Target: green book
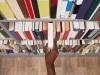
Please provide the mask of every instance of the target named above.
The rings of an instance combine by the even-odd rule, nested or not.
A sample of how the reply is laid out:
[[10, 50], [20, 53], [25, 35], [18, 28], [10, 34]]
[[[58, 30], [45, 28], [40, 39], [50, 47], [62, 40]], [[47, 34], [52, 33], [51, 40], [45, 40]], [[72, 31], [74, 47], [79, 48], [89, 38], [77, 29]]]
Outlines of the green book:
[[87, 13], [84, 18], [86, 20], [88, 20], [96, 8], [100, 2], [100, 0], [94, 0], [94, 2], [93, 2], [91, 7], [89, 9]]
[[9, 38], [9, 36], [4, 30], [0, 30], [0, 34], [1, 32], [4, 37], [5, 35], [5, 38]]

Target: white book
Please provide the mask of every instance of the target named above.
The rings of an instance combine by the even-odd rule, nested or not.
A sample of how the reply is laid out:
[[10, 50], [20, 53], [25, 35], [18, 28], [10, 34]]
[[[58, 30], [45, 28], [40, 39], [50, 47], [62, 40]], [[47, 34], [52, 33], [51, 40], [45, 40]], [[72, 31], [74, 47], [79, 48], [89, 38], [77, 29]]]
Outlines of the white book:
[[12, 10], [17, 19], [20, 19], [18, 20], [23, 19], [24, 19], [24, 15], [23, 15], [19, 6], [16, 0], [6, 0], [8, 4]]
[[33, 21], [32, 23], [32, 31], [34, 31], [35, 27], [35, 23]]
[[3, 40], [3, 44], [7, 44], [8, 42], [8, 40]]
[[65, 45], [69, 45], [70, 41], [69, 40], [65, 40]]
[[85, 40], [82, 40], [82, 44], [85, 45]]
[[[61, 31], [59, 40], [62, 40], [64, 35], [65, 29], [65, 24], [63, 20], [62, 22], [62, 33]], [[61, 29], [61, 28], [60, 27], [60, 29]]]
[[26, 39], [26, 38], [23, 32], [24, 30], [24, 26], [22, 22], [15, 22], [15, 31], [19, 33], [22, 38], [22, 39]]
[[28, 45], [33, 45], [33, 40], [28, 40]]
[[56, 18], [60, 18], [60, 17], [61, 13], [60, 15], [62, 6], [62, 0], [58, 0], [57, 7], [57, 11]]
[[[62, 0], [61, 4], [60, 16], [61, 18], [65, 18], [66, 8], [68, 1], [69, 0]], [[61, 1], [61, 0], [60, 0], [60, 1]]]
[[78, 45], [77, 40], [73, 40], [73, 46], [74, 46]]
[[39, 22], [37, 20], [35, 23], [35, 30], [38, 30], [39, 28]]
[[39, 25], [39, 32], [43, 31], [42, 30], [42, 20]]
[[94, 40], [93, 41], [92, 39], [91, 44], [94, 44]]
[[34, 42], [34, 45], [37, 45], [37, 40], [32, 41]]
[[95, 39], [94, 42], [96, 44], [100, 43], [99, 42], [99, 41]]
[[84, 30], [85, 28], [85, 26], [84, 21], [79, 21], [79, 23], [80, 29]]
[[83, 1], [84, 0], [77, 0], [76, 3], [77, 5], [81, 5]]
[[80, 28], [79, 21], [73, 21], [73, 25], [74, 29], [79, 30]]
[[86, 21], [86, 28], [89, 29], [95, 29], [94, 26], [95, 28], [93, 21]]
[[93, 22], [95, 27], [95, 29], [100, 29], [99, 22], [95, 22], [97, 21]]
[[70, 31], [67, 39], [74, 39], [76, 36], [78, 32], [79, 31], [75, 31], [73, 28], [73, 24], [70, 20]]
[[71, 42], [69, 43], [72, 47], [73, 44], [73, 40], [68, 40]]
[[50, 23], [49, 21], [48, 26], [48, 48], [53, 48], [53, 23]]

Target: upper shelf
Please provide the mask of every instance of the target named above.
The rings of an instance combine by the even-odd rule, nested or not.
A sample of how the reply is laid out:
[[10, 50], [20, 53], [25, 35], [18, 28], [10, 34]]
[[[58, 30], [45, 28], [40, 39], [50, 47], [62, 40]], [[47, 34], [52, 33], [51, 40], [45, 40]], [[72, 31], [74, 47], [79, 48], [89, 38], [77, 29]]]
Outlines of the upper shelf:
[[85, 20], [89, 20], [100, 21], [100, 0], [0, 0], [0, 20], [27, 20], [42, 19], [46, 19], [51, 20], [49, 19], [56, 20], [54, 19], [73, 20], [80, 19]]

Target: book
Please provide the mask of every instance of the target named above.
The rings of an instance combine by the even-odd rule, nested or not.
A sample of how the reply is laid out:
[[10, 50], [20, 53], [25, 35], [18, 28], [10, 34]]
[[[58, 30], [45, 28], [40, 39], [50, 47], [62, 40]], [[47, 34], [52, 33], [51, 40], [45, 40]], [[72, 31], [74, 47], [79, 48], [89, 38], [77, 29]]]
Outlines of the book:
[[39, 8], [38, 5], [37, 0], [31, 0], [32, 5], [35, 15], [36, 18], [40, 18]]
[[7, 32], [2, 29], [4, 28], [0, 28], [0, 31], [1, 35], [5, 37], [5, 38], [9, 38], [10, 36], [6, 33]]
[[15, 22], [15, 30], [16, 34], [19, 38], [21, 40], [27, 39], [24, 32], [24, 26], [22, 22]]
[[96, 20], [100, 14], [100, 10], [99, 12], [100, 8], [100, 2], [97, 7], [89, 19], [90, 20]]
[[15, 17], [12, 11], [9, 6], [6, 2], [5, 0], [0, 0], [0, 10], [1, 14], [5, 19], [10, 20], [15, 20]]
[[[76, 17], [76, 19], [84, 19], [85, 16], [89, 8], [92, 6], [93, 0], [88, 0], [90, 1], [86, 0], [83, 0], [83, 3], [82, 4]], [[83, 9], [84, 9], [84, 10], [83, 11]]]
[[35, 18], [35, 14], [32, 6], [31, 0], [25, 0], [26, 6], [28, 10], [29, 14], [32, 20], [33, 19]]
[[[75, 38], [76, 39], [80, 39], [84, 33], [85, 32], [85, 28], [84, 21], [78, 21], [78, 24], [76, 24], [80, 26], [79, 27], [77, 30], [79, 31]], [[76, 25], [76, 27], [77, 27], [77, 26]]]
[[24, 27], [24, 31], [26, 35], [26, 37], [29, 39], [27, 40], [32, 40], [33, 39], [31, 34], [32, 22], [23, 22]]
[[74, 39], [76, 36], [78, 32], [79, 31], [75, 30], [73, 26], [74, 26], [74, 24], [71, 20], [70, 22], [70, 31], [67, 39]]
[[58, 0], [57, 7], [57, 9], [56, 18], [60, 18], [61, 6], [62, 6], [61, 3], [62, 5], [62, 0]]
[[15, 31], [15, 27], [14, 22], [9, 22], [9, 26], [8, 29], [11, 34], [16, 40], [20, 40], [16, 34]]
[[69, 21], [65, 21], [65, 30], [64, 34], [63, 39], [67, 39], [70, 29], [70, 22]]
[[34, 29], [37, 41], [38, 40], [40, 40], [39, 31], [39, 26], [40, 22], [36, 21], [35, 24], [35, 28]]
[[86, 21], [85, 23], [86, 29], [84, 33], [81, 38], [82, 39], [88, 39], [88, 37], [95, 28], [93, 21]]
[[28, 11], [24, 0], [17, 0], [17, 2], [25, 18], [30, 18], [29, 12]]
[[0, 20], [4, 20], [5, 19], [3, 15], [1, 13], [0, 15]]
[[66, 5], [66, 10], [65, 17], [68, 18], [69, 18], [69, 14], [73, 4], [74, 0], [68, 0], [67, 7]]
[[50, 0], [50, 18], [56, 18], [57, 9], [58, 1], [59, 0]]
[[50, 22], [48, 24], [48, 48], [53, 48], [53, 24], [54, 23]]
[[78, 14], [78, 13], [83, 2], [83, 0], [76, 0], [72, 5], [72, 7], [69, 13], [70, 20], [71, 19], [75, 19], [77, 14]]
[[91, 16], [97, 7], [100, 2], [100, 0], [94, 0], [92, 4], [92, 5], [87, 12], [87, 13], [84, 17], [84, 19], [88, 20]]
[[42, 29], [43, 35], [43, 39], [46, 40], [48, 39], [48, 23], [49, 22], [45, 21], [43, 23], [43, 31]]
[[[50, 7], [49, 3], [50, 5], [49, 0], [37, 0], [38, 7], [40, 15], [40, 18], [49, 18], [50, 16], [50, 11], [48, 10], [50, 9], [49, 5]], [[45, 8], [45, 12], [44, 14], [44, 10]]]
[[59, 40], [61, 31], [61, 28], [60, 21], [57, 21], [56, 24], [56, 28], [55, 26], [56, 30], [56, 34], [55, 38], [58, 40]]
[[60, 17], [61, 18], [65, 18], [66, 8], [68, 1], [69, 0], [62, 0], [61, 4]]
[[41, 21], [39, 25], [39, 35], [41, 40], [43, 40], [43, 30], [42, 32], [43, 28], [43, 22]]
[[24, 16], [16, 0], [6, 0], [6, 1], [9, 6], [10, 9], [11, 7], [12, 12], [13, 12], [16, 18], [16, 19], [20, 20], [24, 19]]

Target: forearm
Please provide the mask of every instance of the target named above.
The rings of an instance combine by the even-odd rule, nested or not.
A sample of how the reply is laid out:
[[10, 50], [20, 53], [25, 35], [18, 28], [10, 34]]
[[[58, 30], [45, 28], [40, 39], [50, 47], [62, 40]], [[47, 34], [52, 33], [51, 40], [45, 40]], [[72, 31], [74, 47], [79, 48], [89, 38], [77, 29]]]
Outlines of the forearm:
[[46, 63], [47, 71], [47, 75], [56, 75], [54, 64], [50, 64]]

